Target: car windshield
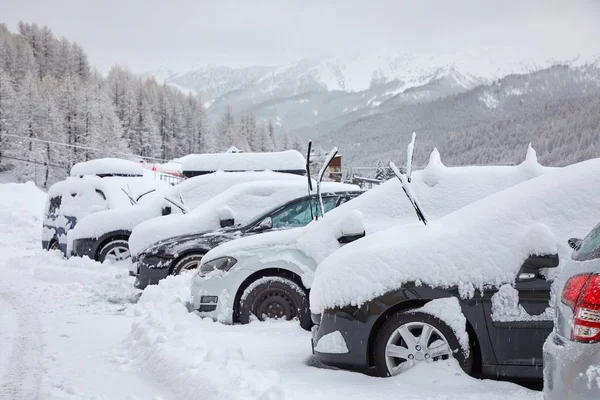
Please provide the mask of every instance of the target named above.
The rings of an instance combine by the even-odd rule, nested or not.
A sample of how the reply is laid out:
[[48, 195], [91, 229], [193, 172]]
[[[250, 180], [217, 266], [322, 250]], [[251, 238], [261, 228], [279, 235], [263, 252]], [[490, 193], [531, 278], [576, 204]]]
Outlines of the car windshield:
[[586, 258], [600, 258], [600, 223], [584, 238], [578, 251], [578, 253], [582, 256]]

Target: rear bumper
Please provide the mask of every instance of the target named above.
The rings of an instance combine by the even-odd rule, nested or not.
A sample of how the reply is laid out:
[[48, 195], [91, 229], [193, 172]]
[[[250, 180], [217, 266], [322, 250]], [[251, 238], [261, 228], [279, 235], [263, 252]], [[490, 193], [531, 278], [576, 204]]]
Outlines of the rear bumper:
[[71, 255], [73, 256], [82, 257], [86, 256], [93, 260], [95, 259], [96, 247], [96, 239], [88, 238], [79, 239], [73, 240], [72, 244]]
[[600, 399], [600, 344], [590, 344], [574, 342], [558, 336], [554, 331], [544, 343], [544, 400], [585, 400]]

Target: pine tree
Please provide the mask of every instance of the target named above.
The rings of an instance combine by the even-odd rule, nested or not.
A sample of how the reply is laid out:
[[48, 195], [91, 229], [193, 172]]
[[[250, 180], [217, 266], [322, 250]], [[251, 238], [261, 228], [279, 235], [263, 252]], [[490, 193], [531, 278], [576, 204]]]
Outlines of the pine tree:
[[17, 113], [17, 107], [15, 103], [16, 96], [10, 77], [4, 70], [0, 68], [0, 165], [6, 161], [2, 158], [11, 148], [15, 138], [10, 138], [3, 135], [8, 134], [15, 134], [16, 131], [15, 126], [18, 120]]
[[44, 120], [44, 115], [42, 105], [42, 100], [38, 88], [38, 79], [29, 71], [21, 83], [17, 94], [18, 108], [18, 115], [19, 119], [16, 131], [18, 136], [24, 137], [20, 142], [20, 154], [27, 157], [29, 163], [25, 163], [23, 167], [18, 169], [19, 177], [24, 180], [33, 180], [36, 184], [41, 177], [39, 173], [39, 163], [42, 162], [42, 144], [38, 141], [43, 138]]

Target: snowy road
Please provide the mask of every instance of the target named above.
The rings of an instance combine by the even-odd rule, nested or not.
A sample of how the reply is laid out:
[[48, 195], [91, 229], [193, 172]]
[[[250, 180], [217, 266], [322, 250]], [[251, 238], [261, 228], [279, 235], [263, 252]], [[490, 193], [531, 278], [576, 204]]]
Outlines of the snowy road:
[[290, 322], [253, 323], [247, 326], [224, 326], [188, 313], [184, 304], [189, 298], [190, 275], [169, 278], [158, 286], [148, 288], [139, 301], [125, 265], [104, 265], [81, 259], [63, 260], [60, 256], [39, 249], [40, 214], [43, 200], [33, 187], [0, 184], [0, 374], [0, 399], [96, 400], [147, 399], [156, 400], [185, 399], [269, 400], [322, 399], [334, 400], [403, 398], [408, 399], [494, 399], [541, 400], [541, 394], [510, 383], [477, 380], [464, 375], [453, 362], [431, 364], [416, 368], [396, 378], [381, 379], [350, 372], [318, 368], [311, 365], [309, 334]]

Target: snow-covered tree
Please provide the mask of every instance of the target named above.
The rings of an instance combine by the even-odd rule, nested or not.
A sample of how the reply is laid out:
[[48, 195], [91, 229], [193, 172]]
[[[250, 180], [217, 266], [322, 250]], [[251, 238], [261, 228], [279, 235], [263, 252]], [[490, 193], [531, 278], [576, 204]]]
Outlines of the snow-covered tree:
[[9, 151], [15, 139], [4, 136], [6, 134], [16, 134], [16, 126], [18, 119], [17, 115], [16, 98], [12, 82], [9, 75], [4, 70], [0, 68], [0, 165], [6, 161], [1, 157]]

